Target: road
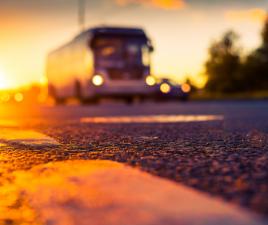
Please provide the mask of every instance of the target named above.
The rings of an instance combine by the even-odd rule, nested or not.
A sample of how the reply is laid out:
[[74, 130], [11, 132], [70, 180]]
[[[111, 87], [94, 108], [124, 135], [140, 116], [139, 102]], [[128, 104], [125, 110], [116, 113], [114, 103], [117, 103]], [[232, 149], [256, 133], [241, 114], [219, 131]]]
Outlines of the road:
[[[0, 114], [1, 118], [0, 125], [7, 132], [7, 136], [0, 135], [2, 142], [0, 146], [0, 159], [1, 169], [0, 173], [3, 179], [15, 171], [28, 170], [37, 165], [42, 165], [49, 162], [72, 160], [109, 160], [126, 164], [155, 175], [195, 189], [260, 214], [268, 216], [268, 101], [247, 101], [235, 102], [227, 101], [225, 102], [201, 102], [153, 104], [153, 103], [136, 104], [132, 106], [112, 103], [108, 103], [97, 106], [60, 106], [56, 107], [48, 106], [33, 107], [1, 106]], [[60, 144], [26, 144], [15, 140], [10, 141], [16, 131], [33, 130], [46, 135]]]

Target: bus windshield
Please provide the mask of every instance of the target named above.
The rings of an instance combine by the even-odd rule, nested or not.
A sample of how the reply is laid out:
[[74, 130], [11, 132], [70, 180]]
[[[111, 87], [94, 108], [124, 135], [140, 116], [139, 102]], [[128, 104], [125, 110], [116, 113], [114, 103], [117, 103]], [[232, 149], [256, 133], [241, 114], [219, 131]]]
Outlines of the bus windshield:
[[150, 54], [148, 46], [145, 40], [137, 37], [127, 37], [123, 38], [115, 37], [102, 37], [96, 39], [94, 43], [94, 47], [96, 62], [102, 66], [108, 65], [114, 63], [128, 65], [140, 65], [149, 66], [149, 54]]

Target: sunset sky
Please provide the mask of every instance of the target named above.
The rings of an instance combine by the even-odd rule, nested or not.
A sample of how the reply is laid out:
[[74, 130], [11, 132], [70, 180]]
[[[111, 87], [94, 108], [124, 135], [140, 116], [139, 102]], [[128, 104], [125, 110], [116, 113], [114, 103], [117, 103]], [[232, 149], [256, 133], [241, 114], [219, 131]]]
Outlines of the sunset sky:
[[[265, 16], [268, 9], [268, 0], [138, 0], [87, 0], [87, 8], [86, 25], [89, 27], [97, 25], [119, 25], [144, 27], [152, 40], [156, 50], [153, 57], [153, 72], [159, 76], [168, 76], [182, 82], [189, 73], [196, 82], [201, 85], [203, 80], [201, 76], [203, 70], [203, 64], [207, 55], [207, 49], [211, 41], [218, 37], [228, 29], [233, 29], [241, 35], [241, 44], [244, 48], [244, 52], [247, 52], [260, 44], [260, 33]], [[14, 87], [40, 81], [44, 75], [44, 66], [47, 53], [70, 39], [79, 32], [77, 21], [77, 0], [0, 0], [0, 88]]]

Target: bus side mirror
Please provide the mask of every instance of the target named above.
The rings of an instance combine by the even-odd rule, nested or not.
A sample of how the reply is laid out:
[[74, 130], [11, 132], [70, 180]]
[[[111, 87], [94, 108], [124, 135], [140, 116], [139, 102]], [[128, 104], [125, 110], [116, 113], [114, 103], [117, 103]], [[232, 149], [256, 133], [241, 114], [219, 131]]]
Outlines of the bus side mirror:
[[150, 39], [148, 39], [147, 46], [148, 44], [148, 48], [150, 53], [154, 52], [154, 48]]
[[151, 53], [154, 52], [154, 47], [151, 45], [149, 45], [149, 50]]

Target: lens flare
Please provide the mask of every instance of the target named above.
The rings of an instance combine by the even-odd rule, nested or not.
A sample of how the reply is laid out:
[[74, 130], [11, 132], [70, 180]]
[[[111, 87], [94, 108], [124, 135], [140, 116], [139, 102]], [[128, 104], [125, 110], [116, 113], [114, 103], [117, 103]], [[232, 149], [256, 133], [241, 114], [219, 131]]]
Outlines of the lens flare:
[[22, 102], [24, 99], [24, 97], [22, 93], [16, 93], [14, 97], [15, 101], [18, 102]]
[[7, 102], [10, 100], [10, 94], [8, 93], [3, 93], [0, 97], [0, 102], [6, 103]]

